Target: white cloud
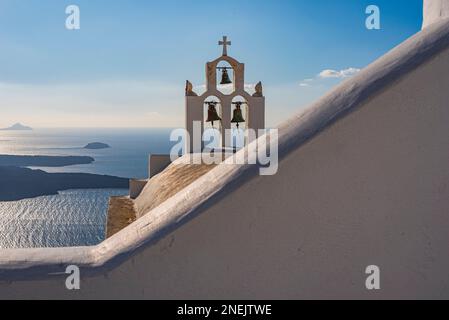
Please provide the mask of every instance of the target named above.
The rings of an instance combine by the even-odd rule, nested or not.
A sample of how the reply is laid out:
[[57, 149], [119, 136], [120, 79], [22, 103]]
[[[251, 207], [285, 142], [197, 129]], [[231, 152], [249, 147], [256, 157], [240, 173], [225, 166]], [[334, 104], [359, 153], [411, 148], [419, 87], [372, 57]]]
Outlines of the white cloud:
[[323, 79], [328, 78], [347, 78], [352, 76], [360, 72], [360, 69], [351, 67], [350, 68], [344, 69], [339, 71], [331, 69], [326, 69], [319, 73], [318, 77]]
[[305, 88], [315, 86], [326, 85], [328, 84], [326, 80], [341, 80], [353, 76], [362, 70], [361, 69], [353, 67], [341, 70], [327, 69], [320, 72], [317, 76], [313, 78], [309, 78], [302, 80], [299, 84], [300, 87]]

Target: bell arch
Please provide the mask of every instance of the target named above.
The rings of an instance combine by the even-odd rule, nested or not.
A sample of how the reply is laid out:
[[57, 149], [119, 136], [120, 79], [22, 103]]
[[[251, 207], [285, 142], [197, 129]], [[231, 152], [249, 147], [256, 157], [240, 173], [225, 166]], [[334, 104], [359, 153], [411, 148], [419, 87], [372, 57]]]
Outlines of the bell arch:
[[234, 128], [247, 129], [248, 125], [249, 111], [250, 106], [247, 99], [241, 95], [237, 95], [232, 98], [231, 103], [231, 127]]
[[207, 91], [217, 90], [217, 72], [221, 69], [216, 69], [220, 66], [218, 65], [227, 64], [232, 68], [233, 75], [231, 79], [233, 80], [233, 92], [240, 91], [240, 92], [244, 91], [244, 64], [239, 62], [233, 58], [228, 56], [221, 56], [221, 57], [213, 61], [206, 64]]
[[240, 149], [246, 145], [246, 139], [245, 134], [248, 127], [249, 115], [249, 105], [247, 99], [240, 95], [237, 95], [232, 99], [231, 104], [231, 143], [230, 147], [236, 149]]
[[223, 127], [222, 123], [223, 115], [223, 109], [221, 100], [215, 95], [205, 97], [203, 105], [203, 120], [204, 118], [202, 135], [203, 141], [203, 149], [214, 149], [223, 147], [222, 140], [222, 135]]
[[221, 93], [225, 95], [232, 94], [235, 90], [235, 73], [233, 67], [227, 61], [223, 60], [217, 64], [216, 81], [217, 85], [216, 89]]

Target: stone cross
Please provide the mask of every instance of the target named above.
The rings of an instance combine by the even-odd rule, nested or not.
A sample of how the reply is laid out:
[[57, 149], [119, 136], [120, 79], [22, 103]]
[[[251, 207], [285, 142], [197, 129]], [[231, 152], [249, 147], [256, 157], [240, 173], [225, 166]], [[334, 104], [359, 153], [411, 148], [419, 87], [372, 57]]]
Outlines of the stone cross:
[[230, 45], [231, 45], [231, 41], [229, 41], [227, 40], [227, 36], [223, 36], [223, 40], [221, 41], [219, 41], [219, 45], [222, 46], [223, 46], [223, 56], [227, 56], [227, 46]]

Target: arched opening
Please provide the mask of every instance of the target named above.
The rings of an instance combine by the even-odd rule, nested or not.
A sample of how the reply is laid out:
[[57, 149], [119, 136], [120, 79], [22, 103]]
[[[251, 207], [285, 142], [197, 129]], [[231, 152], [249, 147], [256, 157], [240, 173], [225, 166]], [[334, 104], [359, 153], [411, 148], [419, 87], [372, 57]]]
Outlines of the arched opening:
[[205, 99], [204, 104], [204, 130], [203, 134], [204, 148], [206, 150], [210, 150], [217, 149], [222, 147], [222, 140], [221, 136], [222, 122], [222, 107], [220, 99], [215, 96], [210, 96]]
[[225, 94], [231, 94], [235, 89], [234, 69], [232, 67], [227, 61], [220, 61], [217, 66], [217, 70], [216, 74], [217, 80], [217, 90], [222, 93]]
[[243, 148], [246, 144], [245, 139], [245, 133], [248, 126], [249, 106], [245, 98], [241, 96], [237, 96], [232, 99], [231, 116], [231, 123], [232, 137], [231, 135], [232, 144], [231, 146], [237, 149]]

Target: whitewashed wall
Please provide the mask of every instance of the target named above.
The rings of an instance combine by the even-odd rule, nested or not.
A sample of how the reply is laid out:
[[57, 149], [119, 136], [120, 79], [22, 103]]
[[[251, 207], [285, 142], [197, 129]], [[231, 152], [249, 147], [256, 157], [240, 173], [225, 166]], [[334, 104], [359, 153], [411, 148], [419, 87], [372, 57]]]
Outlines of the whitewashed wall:
[[449, 17], [449, 0], [424, 0], [423, 21], [423, 28], [424, 28], [442, 19]]

